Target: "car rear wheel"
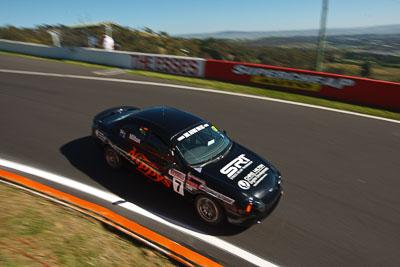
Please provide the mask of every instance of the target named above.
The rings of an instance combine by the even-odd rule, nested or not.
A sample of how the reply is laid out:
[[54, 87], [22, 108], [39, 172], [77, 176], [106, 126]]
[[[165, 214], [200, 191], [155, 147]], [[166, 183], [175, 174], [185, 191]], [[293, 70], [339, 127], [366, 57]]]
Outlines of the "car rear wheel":
[[196, 197], [195, 202], [196, 210], [202, 220], [208, 224], [212, 225], [216, 225], [222, 222], [224, 218], [224, 213], [222, 208], [218, 202], [211, 198], [205, 195], [200, 195]]
[[96, 147], [100, 149], [103, 149], [104, 145], [101, 141], [96, 138], [93, 138], [93, 141]]
[[107, 163], [111, 168], [116, 170], [121, 169], [122, 165], [122, 162], [121, 158], [117, 152], [112, 148], [108, 146], [108, 147], [105, 148], [104, 153], [105, 158]]

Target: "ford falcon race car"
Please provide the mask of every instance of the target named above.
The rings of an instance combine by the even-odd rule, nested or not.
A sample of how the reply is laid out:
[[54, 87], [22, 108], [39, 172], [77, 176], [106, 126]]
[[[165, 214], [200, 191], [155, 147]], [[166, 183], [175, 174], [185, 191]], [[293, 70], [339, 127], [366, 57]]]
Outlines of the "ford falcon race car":
[[282, 180], [280, 172], [274, 168], [271, 164], [250, 150], [231, 140], [222, 132], [210, 123], [190, 113], [167, 107], [158, 107], [143, 109], [127, 106], [105, 110], [94, 117], [92, 131], [93, 138], [104, 150], [105, 160], [112, 169], [119, 169], [126, 163], [133, 164], [135, 168], [145, 176], [179, 195], [194, 200], [195, 209], [201, 219], [206, 223], [216, 225], [225, 220], [234, 224], [249, 226], [264, 219], [276, 206], [282, 195]]

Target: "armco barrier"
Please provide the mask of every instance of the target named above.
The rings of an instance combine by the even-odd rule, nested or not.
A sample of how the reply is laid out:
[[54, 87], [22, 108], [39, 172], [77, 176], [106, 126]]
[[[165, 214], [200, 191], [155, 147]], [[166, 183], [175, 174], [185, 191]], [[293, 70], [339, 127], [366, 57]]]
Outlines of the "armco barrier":
[[29, 55], [49, 58], [73, 60], [122, 68], [127, 69], [147, 70], [193, 77], [204, 77], [204, 71], [205, 59], [197, 58], [175, 56], [152, 54], [117, 51], [108, 51], [101, 49], [70, 47], [53, 47], [42, 45], [4, 40], [0, 40], [0, 51], [4, 51], [25, 54]]
[[205, 78], [232, 82], [259, 86], [286, 91], [353, 103], [399, 111], [400, 109], [400, 83], [387, 82], [346, 76], [294, 69], [268, 66], [264, 65], [241, 63], [207, 59], [206, 63], [204, 76]]

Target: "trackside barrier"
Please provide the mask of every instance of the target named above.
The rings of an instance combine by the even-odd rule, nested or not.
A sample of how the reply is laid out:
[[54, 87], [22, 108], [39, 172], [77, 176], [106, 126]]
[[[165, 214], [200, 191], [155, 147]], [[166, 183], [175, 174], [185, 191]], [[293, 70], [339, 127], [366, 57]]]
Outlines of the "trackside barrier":
[[387, 82], [361, 78], [310, 71], [253, 64], [207, 59], [205, 69], [205, 78], [259, 86], [325, 98], [353, 103], [383, 108], [398, 111], [400, 110], [400, 83]]
[[72, 60], [104, 65], [127, 69], [147, 70], [192, 77], [199, 77], [263, 87], [335, 100], [387, 109], [400, 112], [400, 83], [387, 82], [361, 78], [302, 70], [254, 64], [207, 59], [140, 53], [117, 51], [107, 51], [100, 49], [69, 47], [56, 47], [4, 40], [0, 40], [0, 51], [5, 51], [49, 58]]
[[0, 51], [4, 51], [23, 54], [24, 54], [41, 57], [59, 59], [63, 59], [63, 51], [61, 48], [55, 47], [51, 47], [43, 45], [30, 43], [19, 42], [15, 41], [11, 41], [0, 39]]
[[132, 69], [154, 71], [171, 74], [195, 77], [204, 77], [204, 71], [205, 59], [197, 58], [174, 56], [153, 54], [116, 51], [108, 51], [101, 49], [70, 47], [54, 47], [29, 43], [4, 40], [0, 40], [0, 51], [4, 51], [29, 55], [48, 58], [72, 60], [110, 66], [127, 69]]

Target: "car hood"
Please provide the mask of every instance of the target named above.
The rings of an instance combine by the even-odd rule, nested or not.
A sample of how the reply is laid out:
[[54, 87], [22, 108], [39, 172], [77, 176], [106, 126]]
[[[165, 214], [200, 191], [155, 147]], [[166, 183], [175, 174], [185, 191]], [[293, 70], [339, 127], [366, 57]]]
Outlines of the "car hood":
[[195, 168], [196, 172], [208, 180], [213, 180], [215, 183], [224, 185], [224, 189], [231, 192], [236, 192], [241, 195], [244, 195], [250, 198], [262, 199], [270, 192], [277, 189], [280, 178], [280, 173], [267, 161], [253, 152], [235, 142], [234, 141], [231, 150], [223, 158], [215, 162], [210, 163], [201, 168]]

